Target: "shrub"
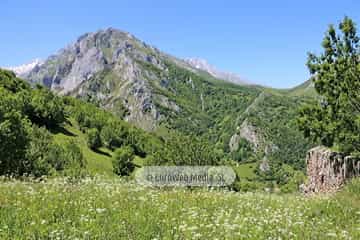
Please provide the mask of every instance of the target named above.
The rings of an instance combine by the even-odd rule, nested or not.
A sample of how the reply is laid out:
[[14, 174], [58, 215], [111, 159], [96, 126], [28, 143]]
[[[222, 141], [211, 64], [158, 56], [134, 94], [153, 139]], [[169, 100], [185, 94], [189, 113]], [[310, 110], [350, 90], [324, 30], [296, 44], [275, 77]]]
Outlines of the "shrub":
[[263, 191], [266, 185], [263, 183], [254, 181], [250, 181], [241, 179], [241, 180], [236, 181], [233, 185], [233, 190], [241, 192], [252, 192]]
[[20, 113], [16, 111], [12, 111], [1, 116], [1, 109], [0, 112], [0, 174], [23, 174], [25, 166], [27, 163], [25, 158], [26, 150], [28, 146], [29, 142], [29, 132], [30, 126], [29, 122], [25, 119], [23, 119]]
[[82, 176], [85, 174], [86, 170], [85, 171], [86, 166], [86, 162], [80, 148], [75, 141], [70, 141], [64, 146], [65, 154], [65, 160], [66, 158], [65, 164], [64, 175], [71, 176]]
[[0, 69], [0, 86], [4, 88], [13, 93], [16, 93], [22, 90], [28, 90], [30, 89], [30, 85], [26, 82], [18, 78], [16, 78], [16, 76], [13, 72], [7, 71], [9, 70]]
[[134, 155], [134, 151], [130, 146], [127, 146], [120, 148], [115, 151], [113, 159], [113, 170], [117, 175], [124, 176], [129, 176], [132, 171], [133, 171], [135, 166], [134, 165], [132, 161], [133, 161], [135, 154]]
[[94, 150], [97, 149], [102, 146], [102, 143], [99, 131], [95, 128], [94, 128], [87, 130], [87, 141], [88, 147]]
[[113, 149], [121, 147], [124, 143], [127, 136], [128, 135], [126, 130], [122, 124], [121, 122], [114, 120], [110, 120], [103, 128], [101, 132], [101, 138], [106, 147], [113, 150]]
[[254, 153], [253, 148], [250, 142], [243, 138], [241, 138], [239, 142], [237, 151], [232, 152], [231, 155], [232, 159], [239, 162], [250, 162], [252, 161], [254, 157]]
[[58, 172], [61, 174], [68, 176], [82, 176], [85, 171], [86, 163], [81, 150], [75, 142], [71, 141], [63, 146], [61, 146], [53, 142], [52, 135], [43, 127], [38, 127], [34, 126], [31, 135], [31, 140], [26, 155], [27, 163], [24, 167], [23, 173], [34, 175], [36, 178], [45, 175], [52, 175]]
[[281, 192], [286, 193], [290, 193], [299, 191], [299, 186], [304, 182], [306, 178], [304, 174], [300, 171], [295, 171], [289, 180], [285, 185], [280, 187], [281, 191]]
[[53, 140], [51, 134], [43, 127], [38, 127], [34, 125], [32, 129], [31, 136], [31, 140], [28, 148], [26, 154], [27, 163], [24, 167], [24, 172], [39, 177], [43, 175], [48, 175], [51, 170], [52, 166], [51, 167], [51, 162], [58, 160], [56, 159], [51, 159], [47, 154], [50, 152], [51, 144]]
[[48, 127], [53, 127], [62, 123], [65, 121], [65, 107], [63, 102], [61, 98], [53, 94], [50, 90], [43, 88], [38, 88], [32, 92], [32, 96], [28, 110], [27, 114], [33, 123], [35, 123], [38, 125], [44, 125]]

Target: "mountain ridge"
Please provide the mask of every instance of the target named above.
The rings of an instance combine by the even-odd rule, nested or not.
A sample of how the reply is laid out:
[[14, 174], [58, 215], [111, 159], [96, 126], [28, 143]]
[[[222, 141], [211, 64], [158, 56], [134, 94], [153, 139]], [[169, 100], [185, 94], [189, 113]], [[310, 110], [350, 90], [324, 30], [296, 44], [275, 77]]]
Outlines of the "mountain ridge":
[[73, 43], [46, 59], [41, 66], [32, 70], [25, 78], [30, 82], [43, 84], [59, 94], [73, 96], [95, 104], [113, 113], [119, 117], [145, 130], [154, 132], [166, 136], [166, 132], [175, 130], [183, 134], [193, 134], [205, 137], [215, 144], [218, 151], [226, 153], [234, 161], [250, 161], [261, 162], [264, 170], [277, 166], [276, 162], [288, 163], [297, 169], [303, 169], [306, 149], [310, 146], [296, 126], [297, 107], [308, 98], [303, 95], [303, 88], [299, 91], [280, 90], [254, 85], [237, 84], [217, 78], [210, 72], [195, 67], [184, 60], [171, 56], [125, 32], [110, 28], [92, 33], [83, 34]]

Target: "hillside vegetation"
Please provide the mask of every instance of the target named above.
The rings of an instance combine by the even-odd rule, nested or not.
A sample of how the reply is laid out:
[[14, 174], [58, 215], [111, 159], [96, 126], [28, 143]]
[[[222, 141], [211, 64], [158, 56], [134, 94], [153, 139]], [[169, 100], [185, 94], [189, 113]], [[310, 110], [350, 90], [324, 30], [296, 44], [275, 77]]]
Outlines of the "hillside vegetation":
[[[34, 89], [11, 73], [2, 70], [2, 93], [9, 97], [26, 96], [15, 110], [24, 122], [24, 139], [21, 158], [35, 166], [27, 169], [8, 171], [21, 176], [25, 173], [39, 176], [60, 172], [75, 175], [100, 173], [112, 176], [114, 152], [119, 147], [130, 146], [134, 151], [130, 162], [136, 162], [140, 158], [141, 165], [135, 164], [127, 167], [129, 176], [134, 168], [146, 164], [162, 164], [193, 165], [195, 161], [199, 165], [224, 163], [238, 169], [246, 168], [248, 162], [255, 163], [245, 176], [241, 176], [242, 171], [237, 171], [240, 178], [263, 183], [250, 186], [246, 183], [238, 185], [234, 188], [246, 190], [274, 185], [286, 185], [304, 169], [304, 155], [310, 145], [296, 129], [295, 120], [298, 106], [305, 99], [287, 96], [280, 93], [270, 93], [255, 87], [243, 87], [213, 79], [205, 75], [198, 75], [169, 64], [166, 78], [171, 79], [166, 89], [153, 85], [154, 94], [161, 94], [172, 100], [181, 109], [180, 113], [157, 105], [162, 117], [159, 130], [153, 133], [147, 133], [119, 119], [120, 116], [100, 109], [91, 103], [86, 103], [71, 97], [57, 97], [45, 88], [38, 86]], [[229, 145], [230, 139], [244, 121], [257, 129], [257, 138], [261, 139], [258, 149], [254, 149], [254, 144], [245, 139], [239, 141], [237, 150], [230, 150]], [[70, 155], [82, 163], [77, 167], [82, 173], [66, 173], [64, 166], [59, 166], [50, 159], [66, 158], [67, 145], [78, 153]], [[261, 159], [267, 160], [271, 170], [264, 173], [258, 169]], [[296, 191], [296, 185], [302, 181], [303, 177], [296, 177], [296, 183], [291, 188]], [[42, 139], [41, 143], [30, 138], [35, 134], [33, 138]], [[43, 168], [40, 172], [36, 172], [31, 168]], [[189, 135], [189, 139], [176, 136]], [[29, 153], [36, 155], [30, 160]], [[207, 146], [201, 151], [197, 150], [202, 146]], [[179, 154], [179, 149], [183, 149], [183, 153]], [[180, 155], [184, 160], [177, 160]], [[249, 174], [256, 177], [247, 178]], [[160, 75], [166, 74], [158, 71]], [[198, 138], [199, 144], [195, 144]], [[35, 148], [30, 150], [28, 146]], [[188, 83], [191, 78], [192, 84]]]
[[186, 136], [176, 132], [168, 131], [165, 138], [144, 131], [133, 126], [111, 113], [99, 108], [92, 104], [70, 97], [63, 97], [57, 96], [46, 88], [39, 86], [32, 87], [24, 81], [16, 77], [12, 72], [0, 70], [0, 102], [1, 106], [0, 123], [0, 146], [1, 150], [0, 173], [20, 177], [28, 174], [37, 177], [45, 175], [54, 176], [59, 175], [77, 177], [88, 175], [102, 174], [108, 176], [116, 174], [123, 176], [130, 176], [136, 167], [140, 167], [144, 164], [187, 165], [215, 165], [219, 164], [224, 155], [216, 153], [207, 140], [192, 135]]
[[[54, 92], [71, 96], [93, 104], [138, 127], [166, 139], [173, 138], [173, 133], [199, 138], [213, 149], [222, 161], [235, 166], [250, 163], [254, 163], [253, 174], [257, 176], [256, 180], [271, 185], [282, 185], [290, 181], [291, 176], [280, 179], [280, 175], [293, 175], [293, 171], [304, 171], [305, 152], [313, 145], [303, 135], [296, 125], [299, 106], [314, 98], [312, 83], [289, 90], [279, 90], [250, 85], [238, 85], [215, 78], [208, 72], [196, 68], [187, 62], [169, 55], [145, 43], [128, 33], [110, 28], [82, 35], [72, 44], [47, 59], [43, 63], [23, 77], [30, 82], [42, 84]], [[208, 159], [197, 159], [198, 162], [209, 162]], [[96, 131], [92, 130], [90, 135], [97, 137]]]
[[84, 174], [104, 173], [111, 176], [113, 167], [111, 161], [112, 151], [123, 146], [129, 146], [133, 149], [136, 156], [144, 158], [148, 155], [156, 151], [161, 144], [161, 140], [155, 136], [133, 127], [109, 113], [94, 106], [68, 97], [59, 97], [39, 85], [32, 89], [29, 84], [18, 78], [11, 72], [0, 70], [0, 121], [0, 146], [1, 152], [0, 171], [2, 175], [6, 174], [18, 176], [29, 174], [38, 177], [45, 175], [69, 175], [78, 177]]

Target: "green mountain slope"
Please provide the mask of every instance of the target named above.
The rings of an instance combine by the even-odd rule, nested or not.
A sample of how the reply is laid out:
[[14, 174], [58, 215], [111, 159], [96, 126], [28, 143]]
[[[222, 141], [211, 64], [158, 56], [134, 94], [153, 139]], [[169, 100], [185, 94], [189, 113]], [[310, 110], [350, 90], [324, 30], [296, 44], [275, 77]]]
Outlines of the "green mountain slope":
[[186, 62], [164, 53], [129, 34], [113, 29], [108, 29], [83, 35], [73, 44], [47, 59], [44, 63], [33, 70], [25, 78], [31, 82], [41, 83], [58, 93], [73, 96], [95, 104], [113, 113], [117, 116], [145, 130], [155, 132], [160, 135], [167, 135], [170, 129], [185, 134], [192, 134], [207, 138], [210, 143], [216, 145], [215, 149], [229, 160], [241, 163], [248, 162], [258, 162], [256, 169], [262, 172], [275, 170], [285, 163], [299, 170], [304, 168], [305, 153], [311, 145], [297, 129], [296, 122], [298, 108], [301, 104], [314, 96], [311, 84], [307, 82], [296, 88], [289, 90], [279, 90], [250, 85], [242, 86], [234, 84], [212, 77], [209, 73], [196, 69]]
[[308, 80], [298, 86], [293, 88], [289, 90], [288, 89], [288, 94], [290, 94], [292, 96], [300, 96], [315, 97], [317, 94], [314, 87], [312, 80]]
[[[24, 81], [18, 78], [11, 72], [0, 69], [0, 175], [7, 174], [18, 176], [30, 174], [38, 177], [44, 175], [66, 175], [77, 176], [83, 174], [100, 174], [110, 176], [114, 175], [112, 159], [114, 150], [127, 146], [133, 149], [135, 156], [133, 162], [135, 166], [142, 159], [155, 153], [162, 148], [162, 140], [153, 134], [148, 133], [129, 124], [114, 115], [91, 104], [69, 97], [60, 97], [55, 95], [47, 89], [40, 86], [32, 87]], [[99, 143], [94, 145], [90, 134], [95, 132], [98, 136]]]
[[62, 145], [68, 142], [73, 141], [80, 147], [84, 156], [87, 161], [87, 165], [88, 169], [91, 174], [100, 174], [109, 176], [113, 175], [113, 169], [111, 159], [113, 152], [107, 148], [103, 147], [95, 151], [91, 149], [87, 146], [87, 135], [80, 130], [78, 125], [75, 120], [71, 119], [69, 124], [63, 125], [64, 131], [58, 131], [60, 132], [53, 131], [54, 141], [57, 143]]

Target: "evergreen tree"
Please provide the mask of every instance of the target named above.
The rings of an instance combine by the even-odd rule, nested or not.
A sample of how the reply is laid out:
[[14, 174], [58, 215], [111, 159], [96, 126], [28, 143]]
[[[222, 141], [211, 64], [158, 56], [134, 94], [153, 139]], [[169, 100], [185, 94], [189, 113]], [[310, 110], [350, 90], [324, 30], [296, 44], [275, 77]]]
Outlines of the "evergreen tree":
[[304, 131], [304, 135], [329, 147], [336, 146], [340, 151], [351, 154], [360, 154], [360, 47], [355, 24], [350, 18], [345, 17], [339, 25], [340, 34], [331, 24], [326, 34], [322, 43], [323, 51], [318, 57], [314, 54], [309, 54], [308, 65], [316, 90], [320, 97], [318, 103], [313, 105], [308, 105], [301, 110], [301, 116], [299, 120], [300, 128]]

